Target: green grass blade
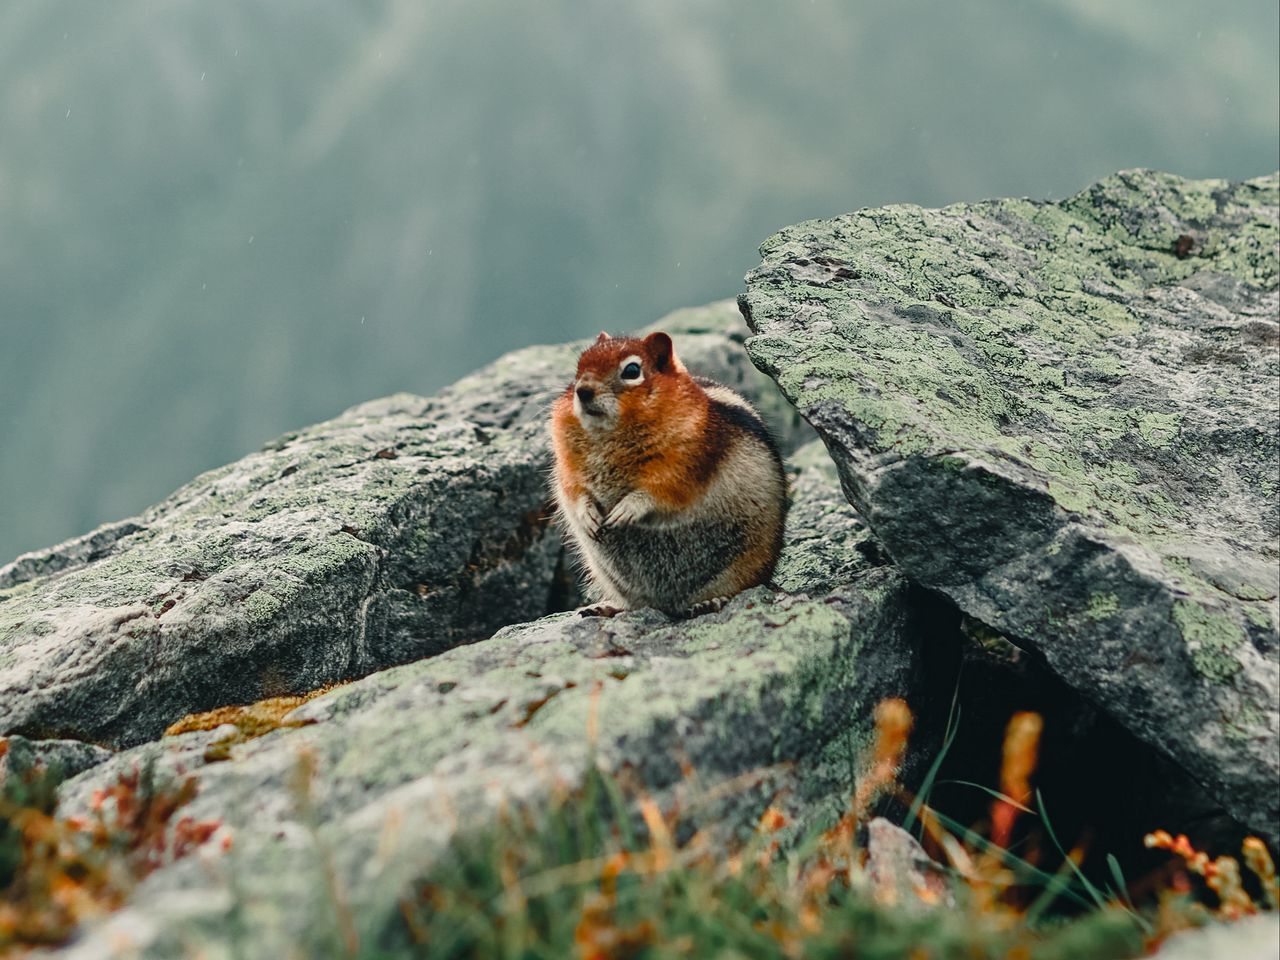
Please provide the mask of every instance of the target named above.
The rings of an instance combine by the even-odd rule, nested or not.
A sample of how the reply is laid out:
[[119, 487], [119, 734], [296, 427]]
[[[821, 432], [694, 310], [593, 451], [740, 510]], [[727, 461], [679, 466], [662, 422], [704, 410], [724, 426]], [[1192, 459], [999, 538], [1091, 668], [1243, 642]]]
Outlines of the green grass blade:
[[902, 825], [904, 830], [910, 832], [915, 823], [921, 808], [927, 802], [938, 773], [957, 735], [960, 718], [960, 708], [958, 702], [959, 682], [957, 681], [948, 718], [943, 744], [928, 771]]
[[1023, 812], [1034, 815], [1036, 811], [1016, 801], [1007, 795], [984, 785], [969, 781], [954, 779], [944, 781], [940, 781], [938, 785], [955, 784], [971, 787], [983, 791], [995, 799], [1002, 801]]
[[1108, 899], [1085, 875], [1078, 865], [1070, 857], [1058, 838], [1048, 816], [1041, 792], [1037, 788], [1036, 793], [1037, 803], [1041, 819], [1052, 842], [1060, 854], [1098, 906], [1102, 907], [1108, 904]]
[[1128, 885], [1123, 875], [1119, 862], [1114, 854], [1108, 853], [1106, 860], [1112, 876], [1117, 885], [1118, 895], [1125, 905], [1130, 913], [1149, 935], [1154, 929], [1153, 925], [1139, 913], [1128, 893]]
[[[982, 851], [995, 853], [1003, 864], [1047, 886], [1060, 884], [1059, 878], [1040, 869], [947, 816], [931, 809], [931, 815], [941, 823], [946, 829]], [[1068, 887], [1060, 891], [1079, 906], [1088, 907], [1093, 905], [1089, 900], [1072, 890]]]

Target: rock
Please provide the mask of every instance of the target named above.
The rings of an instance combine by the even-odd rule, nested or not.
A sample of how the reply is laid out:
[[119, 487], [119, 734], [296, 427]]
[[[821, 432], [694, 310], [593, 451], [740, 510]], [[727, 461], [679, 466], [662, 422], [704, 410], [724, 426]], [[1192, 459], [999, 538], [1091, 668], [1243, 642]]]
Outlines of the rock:
[[914, 908], [939, 906], [953, 908], [955, 904], [951, 880], [942, 865], [932, 859], [910, 833], [882, 817], [875, 817], [867, 824], [867, 852], [866, 873], [878, 901], [884, 905]]
[[[284, 436], [257, 453], [198, 478], [141, 515], [48, 550], [26, 555], [0, 570], [0, 733], [86, 739], [118, 746], [144, 742], [187, 713], [312, 689], [483, 638], [499, 627], [561, 609], [573, 600], [559, 536], [551, 528], [545, 476], [549, 456], [543, 423], [548, 402], [572, 375], [581, 343], [516, 351], [431, 398], [400, 395], [357, 406], [334, 420]], [[737, 387], [758, 403], [789, 445], [800, 441], [805, 429], [769, 380], [750, 366], [741, 347], [746, 329], [731, 302], [675, 313], [661, 321], [693, 368]]]
[[[881, 698], [908, 693], [918, 654], [905, 582], [891, 567], [873, 565], [851, 546], [843, 562], [852, 579], [831, 589], [818, 585], [812, 598], [776, 594], [763, 586], [740, 595], [719, 613], [677, 623], [651, 610], [602, 619], [563, 613], [501, 630], [489, 640], [374, 674], [306, 703], [289, 714], [287, 727], [230, 748], [226, 762], [206, 763], [203, 758], [217, 731], [183, 734], [129, 750], [63, 788], [61, 810], [73, 815], [120, 772], [153, 757], [159, 776], [194, 775], [199, 792], [183, 813], [199, 820], [223, 819], [234, 839], [226, 856], [198, 856], [167, 865], [147, 879], [125, 910], [88, 929], [63, 952], [67, 956], [242, 956], [329, 955], [341, 942], [340, 917], [349, 916], [364, 949], [375, 953], [408, 882], [425, 874], [458, 832], [493, 823], [499, 812], [576, 787], [592, 766], [629, 773], [658, 796], [692, 790], [688, 767], [709, 798], [719, 785], [728, 796], [705, 814], [718, 829], [748, 828], [781, 792], [795, 811], [848, 800], [852, 766], [869, 737], [872, 709]], [[800, 470], [795, 516], [804, 527], [836, 510], [841, 493], [819, 464]], [[810, 586], [795, 571], [816, 566], [802, 543], [788, 545], [788, 560], [796, 586]], [[856, 543], [863, 530], [851, 522], [845, 530]], [[823, 544], [823, 557], [840, 546]]]
[[842, 494], [835, 465], [820, 442], [814, 441], [800, 448], [789, 460], [789, 467], [795, 473], [791, 485], [792, 504], [787, 519], [784, 546], [772, 579], [774, 587], [793, 593], [820, 592], [851, 581], [868, 568], [887, 564], [888, 560], [872, 537], [866, 525]]
[[1159, 960], [1252, 960], [1273, 960], [1280, 952], [1280, 916], [1272, 913], [1246, 918], [1229, 924], [1213, 923], [1199, 929], [1175, 935], [1165, 942], [1154, 955]]
[[1060, 203], [1004, 200], [929, 210], [899, 205], [796, 225], [767, 240], [741, 303], [755, 332], [747, 349], [821, 434], [837, 463], [846, 493], [906, 576], [953, 599], [964, 612], [1033, 649], [1067, 682], [1190, 772], [1237, 818], [1275, 841], [1280, 837], [1280, 712], [1278, 436], [1277, 213], [1279, 176], [1229, 184], [1134, 170], [1111, 177]]
[[37, 771], [42, 771], [56, 782], [72, 777], [110, 758], [111, 752], [95, 745], [73, 740], [30, 740], [18, 735], [0, 738], [0, 789], [12, 777], [24, 778]]

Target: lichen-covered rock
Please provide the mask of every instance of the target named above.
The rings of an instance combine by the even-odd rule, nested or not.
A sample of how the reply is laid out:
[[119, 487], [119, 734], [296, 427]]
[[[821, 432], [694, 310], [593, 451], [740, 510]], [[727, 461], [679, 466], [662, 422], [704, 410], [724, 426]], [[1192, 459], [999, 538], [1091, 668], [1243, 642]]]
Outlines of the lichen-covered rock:
[[[148, 739], [188, 712], [315, 688], [482, 638], [504, 624], [528, 620], [564, 605], [561, 539], [551, 529], [545, 477], [549, 459], [543, 421], [548, 402], [572, 375], [581, 343], [516, 351], [431, 398], [401, 395], [358, 406], [331, 421], [290, 434], [236, 463], [208, 472], [140, 516], [48, 550], [26, 555], [0, 570], [0, 731], [127, 745]], [[695, 370], [725, 380], [758, 402], [784, 438], [794, 443], [803, 435], [797, 418], [769, 380], [752, 368], [740, 346], [746, 329], [731, 302], [676, 313], [661, 321]]]
[[57, 782], [76, 775], [110, 758], [112, 752], [92, 744], [71, 740], [32, 740], [19, 736], [0, 737], [0, 788], [13, 776], [20, 779], [38, 776]]
[[1277, 175], [1241, 183], [1197, 181], [1137, 170], [1112, 177], [1063, 202], [998, 201], [928, 210], [898, 205], [790, 227], [765, 242], [741, 303], [757, 336], [748, 341], [749, 352], [822, 435], [839, 466], [846, 493], [906, 575], [953, 598], [965, 612], [1037, 649], [1062, 677], [1204, 783], [1236, 818], [1275, 839], [1279, 834], [1280, 553], [1277, 320]]
[[[795, 572], [816, 567], [802, 542], [788, 549], [796, 587], [812, 587], [813, 597], [777, 595], [762, 586], [739, 596], [719, 613], [676, 623], [651, 610], [605, 619], [559, 614], [499, 631], [493, 638], [369, 676], [304, 704], [289, 715], [287, 727], [230, 748], [223, 762], [206, 762], [219, 731], [188, 733], [134, 748], [64, 786], [61, 811], [73, 815], [120, 772], [153, 759], [159, 776], [195, 775], [199, 792], [183, 813], [200, 820], [221, 819], [231, 832], [231, 848], [174, 862], [151, 875], [124, 910], [86, 931], [64, 951], [67, 957], [264, 957], [341, 954], [347, 921], [371, 954], [396, 918], [406, 883], [424, 874], [458, 831], [493, 823], [499, 812], [578, 786], [593, 764], [613, 772], [625, 768], [648, 792], [683, 791], [684, 808], [702, 809], [712, 825], [729, 831], [752, 823], [780, 791], [798, 812], [848, 801], [850, 779], [869, 736], [873, 707], [882, 697], [909, 694], [918, 650], [904, 580], [891, 568], [845, 556], [852, 579], [830, 589]], [[804, 524], [835, 511], [841, 494], [817, 465], [800, 470], [796, 514]], [[843, 534], [857, 540], [858, 525], [847, 523]]]
[[842, 494], [836, 467], [820, 441], [814, 441], [798, 449], [788, 462], [793, 478], [791, 484], [792, 505], [787, 517], [784, 545], [771, 581], [775, 587], [793, 593], [822, 591], [851, 581], [867, 569], [887, 564], [888, 560], [863, 521]]

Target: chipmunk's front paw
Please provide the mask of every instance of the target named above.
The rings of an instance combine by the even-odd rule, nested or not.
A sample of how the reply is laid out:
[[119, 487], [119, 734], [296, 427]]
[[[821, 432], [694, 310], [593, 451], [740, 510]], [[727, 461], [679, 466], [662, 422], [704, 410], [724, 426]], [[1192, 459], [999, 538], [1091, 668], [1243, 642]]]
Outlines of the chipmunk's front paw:
[[593, 498], [586, 496], [580, 503], [580, 516], [585, 535], [592, 540], [598, 539], [604, 519], [603, 514], [599, 506]]
[[654, 511], [654, 501], [650, 495], [641, 491], [633, 491], [621, 499], [610, 512], [604, 521], [603, 528], [610, 528], [633, 524], [649, 516]]

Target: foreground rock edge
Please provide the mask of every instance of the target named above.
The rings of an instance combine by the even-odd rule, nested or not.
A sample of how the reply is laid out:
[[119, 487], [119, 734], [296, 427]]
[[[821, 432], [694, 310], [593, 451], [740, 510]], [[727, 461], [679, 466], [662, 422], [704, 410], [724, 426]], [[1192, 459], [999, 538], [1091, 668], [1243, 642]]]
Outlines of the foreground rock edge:
[[[607, 771], [622, 771], [659, 795], [686, 782], [689, 767], [710, 796], [718, 783], [735, 785], [702, 815], [707, 824], [728, 832], [754, 821], [765, 804], [780, 796], [795, 807], [839, 803], [848, 793], [849, 757], [866, 746], [874, 703], [908, 691], [915, 655], [904, 604], [907, 586], [890, 568], [868, 569], [857, 583], [812, 599], [774, 595], [762, 587], [742, 595], [720, 613], [679, 624], [647, 611], [601, 620], [562, 614], [504, 630], [490, 640], [368, 677], [307, 704], [290, 717], [300, 725], [233, 748], [227, 762], [204, 764], [201, 759], [216, 734], [189, 734], [126, 752], [65, 785], [62, 803], [69, 813], [85, 807], [94, 788], [151, 756], [162, 775], [195, 774], [200, 790], [186, 812], [196, 819], [222, 818], [235, 838], [229, 854], [179, 861], [150, 877], [123, 912], [86, 931], [66, 955], [111, 955], [109, 945], [125, 937], [147, 957], [200, 949], [208, 957], [230, 956], [229, 929], [233, 912], [253, 956], [276, 956], [292, 945], [324, 943], [335, 931], [321, 871], [332, 869], [364, 931], [385, 926], [407, 883], [426, 872], [458, 831], [491, 823], [501, 812], [574, 787], [593, 764]], [[291, 784], [303, 759], [313, 774], [305, 802]]]
[[[740, 597], [720, 613], [680, 623], [646, 610], [609, 620], [562, 614], [505, 629], [486, 641], [376, 673], [306, 702], [281, 719], [283, 728], [246, 742], [224, 728], [171, 736], [119, 753], [62, 787], [60, 814], [86, 814], [103, 788], [150, 763], [160, 781], [195, 777], [198, 791], [182, 816], [224, 824], [208, 847], [151, 875], [121, 912], [88, 927], [64, 951], [67, 956], [101, 956], [128, 943], [146, 957], [233, 950], [236, 930], [251, 931], [264, 957], [333, 933], [333, 907], [321, 878], [335, 870], [361, 924], [377, 928], [405, 885], [422, 874], [459, 831], [491, 824], [506, 810], [572, 789], [593, 765], [626, 775], [661, 795], [688, 790], [688, 764], [705, 792], [729, 783], [724, 797], [699, 814], [708, 827], [729, 832], [752, 822], [773, 798], [804, 822], [829, 822], [847, 800], [850, 759], [862, 748], [875, 702], [913, 690], [919, 629], [907, 584], [869, 546], [869, 532], [840, 492], [834, 466], [816, 440], [795, 454], [794, 503], [777, 578], [800, 595], [776, 594], [763, 587]], [[395, 857], [385, 856], [389, 829], [395, 834]], [[299, 772], [309, 770], [305, 795], [299, 793]]]

